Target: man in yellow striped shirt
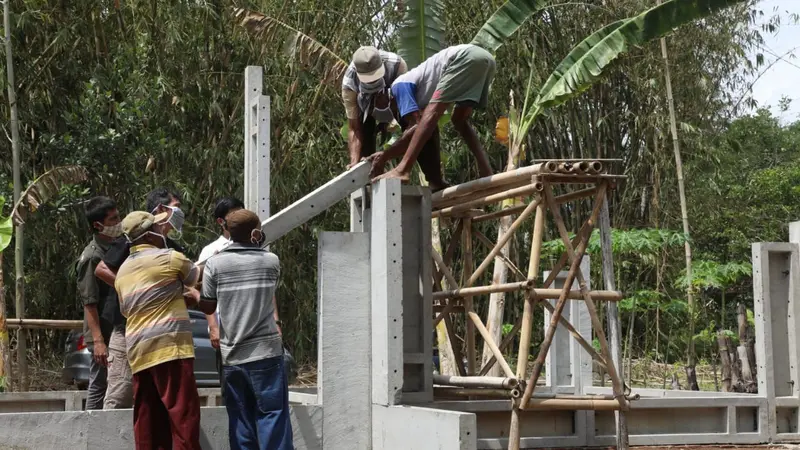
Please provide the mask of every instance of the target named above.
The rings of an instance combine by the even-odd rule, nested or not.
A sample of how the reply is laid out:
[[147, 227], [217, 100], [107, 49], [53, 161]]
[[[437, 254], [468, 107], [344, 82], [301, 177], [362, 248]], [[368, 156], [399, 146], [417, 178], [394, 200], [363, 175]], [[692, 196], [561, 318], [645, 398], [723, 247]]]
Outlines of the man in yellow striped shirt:
[[127, 318], [126, 331], [127, 353], [133, 375], [134, 403], [134, 433], [137, 449], [176, 449], [199, 450], [200, 405], [193, 368], [194, 352], [191, 325], [183, 293], [185, 288], [194, 286], [198, 278], [198, 268], [181, 253], [167, 248], [165, 237], [169, 226], [168, 213], [154, 215], [141, 211], [129, 213], [122, 222], [123, 232], [131, 242], [130, 255], [120, 268], [115, 281], [122, 313]]

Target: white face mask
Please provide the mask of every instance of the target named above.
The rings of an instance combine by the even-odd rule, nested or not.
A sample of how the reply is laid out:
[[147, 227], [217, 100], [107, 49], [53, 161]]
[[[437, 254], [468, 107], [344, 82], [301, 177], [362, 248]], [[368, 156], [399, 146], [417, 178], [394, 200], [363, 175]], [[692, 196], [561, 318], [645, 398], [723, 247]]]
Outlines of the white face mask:
[[132, 244], [141, 239], [146, 235], [149, 234], [156, 236], [162, 240], [163, 246], [162, 248], [168, 248], [167, 242], [165, 237], [161, 234], [150, 231], [147, 231], [138, 237], [132, 240], [128, 239]]
[[102, 229], [99, 233], [112, 238], [116, 238], [122, 235], [122, 225], [123, 224], [119, 223], [111, 226], [107, 226], [100, 224], [102, 225]]
[[[167, 221], [172, 227], [168, 234], [171, 239], [175, 240], [179, 240], [182, 235], [182, 226], [185, 220], [185, 215], [183, 211], [178, 207], [166, 205], [162, 205], [171, 211], [167, 220]], [[158, 209], [157, 207], [152, 213], [155, 215]]]
[[378, 123], [391, 123], [394, 119], [391, 109], [388, 105], [385, 109], [379, 109], [376, 105], [373, 109], [372, 115]]

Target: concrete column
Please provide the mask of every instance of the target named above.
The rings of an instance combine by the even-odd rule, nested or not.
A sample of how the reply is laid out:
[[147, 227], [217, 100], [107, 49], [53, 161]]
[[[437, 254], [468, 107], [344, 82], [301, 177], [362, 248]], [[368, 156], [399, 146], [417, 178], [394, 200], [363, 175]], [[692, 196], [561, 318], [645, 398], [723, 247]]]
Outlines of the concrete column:
[[270, 97], [262, 95], [263, 77], [263, 70], [261, 66], [249, 66], [245, 68], [244, 117], [244, 165], [245, 169], [244, 178], [244, 201], [246, 208], [256, 212], [263, 221], [270, 217]]

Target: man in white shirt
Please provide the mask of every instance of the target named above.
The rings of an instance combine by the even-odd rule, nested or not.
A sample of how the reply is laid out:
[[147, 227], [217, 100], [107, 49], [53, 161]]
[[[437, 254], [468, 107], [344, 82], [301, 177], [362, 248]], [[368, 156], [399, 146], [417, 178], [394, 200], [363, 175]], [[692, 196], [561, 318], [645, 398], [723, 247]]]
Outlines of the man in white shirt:
[[[222, 234], [214, 241], [203, 248], [197, 262], [197, 266], [204, 266], [207, 260], [215, 255], [229, 246], [231, 242], [229, 233], [225, 224], [225, 218], [228, 213], [244, 208], [243, 202], [235, 197], [224, 197], [217, 202], [213, 214], [216, 222], [222, 229]], [[224, 387], [220, 348], [219, 341], [220, 337], [219, 322], [219, 312], [218, 310], [213, 314], [207, 315], [210, 341], [212, 345], [217, 351], [217, 368], [220, 378], [220, 382], [223, 398], [224, 396]]]

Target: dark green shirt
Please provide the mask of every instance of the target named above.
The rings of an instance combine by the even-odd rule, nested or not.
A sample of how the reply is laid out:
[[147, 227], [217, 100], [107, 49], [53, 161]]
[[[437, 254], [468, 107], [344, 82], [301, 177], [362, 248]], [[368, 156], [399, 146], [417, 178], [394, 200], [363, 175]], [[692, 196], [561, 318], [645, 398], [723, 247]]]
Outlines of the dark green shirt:
[[[104, 242], [95, 236], [86, 246], [81, 254], [76, 267], [78, 293], [83, 305], [96, 305], [99, 315], [102, 311], [111, 287], [95, 276], [95, 269], [102, 260], [109, 247], [109, 243]], [[107, 344], [111, 333], [111, 324], [100, 317], [101, 331]], [[88, 323], [84, 312], [84, 342], [89, 347], [93, 342], [93, 336], [88, 327]]]

